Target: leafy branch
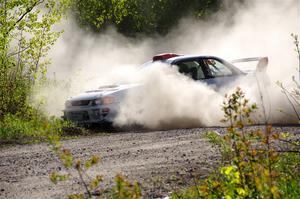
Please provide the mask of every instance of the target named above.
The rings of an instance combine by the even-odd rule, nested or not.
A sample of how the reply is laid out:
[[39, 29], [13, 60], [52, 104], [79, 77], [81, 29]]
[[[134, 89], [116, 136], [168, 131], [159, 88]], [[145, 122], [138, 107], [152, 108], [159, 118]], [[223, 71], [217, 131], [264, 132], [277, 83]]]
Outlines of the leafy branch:
[[32, 12], [33, 9], [40, 4], [44, 2], [44, 0], [39, 0], [41, 1], [35, 1], [31, 6], [27, 7], [27, 8], [23, 14], [12, 24], [8, 30], [7, 29], [6, 35], [14, 29], [19, 22], [23, 20], [25, 16]]

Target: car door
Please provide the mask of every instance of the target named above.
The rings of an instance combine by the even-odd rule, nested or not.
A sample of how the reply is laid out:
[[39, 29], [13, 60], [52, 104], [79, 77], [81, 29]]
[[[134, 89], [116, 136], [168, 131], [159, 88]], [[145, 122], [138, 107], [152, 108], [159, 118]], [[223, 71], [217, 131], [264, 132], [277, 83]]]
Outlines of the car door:
[[187, 59], [178, 61], [174, 63], [172, 63], [172, 65], [176, 65], [178, 67], [178, 71], [183, 74], [190, 77], [195, 80], [202, 80], [206, 78], [206, 77], [202, 68], [202, 64], [198, 61], [200, 60], [198, 59], [192, 58], [194, 59]]

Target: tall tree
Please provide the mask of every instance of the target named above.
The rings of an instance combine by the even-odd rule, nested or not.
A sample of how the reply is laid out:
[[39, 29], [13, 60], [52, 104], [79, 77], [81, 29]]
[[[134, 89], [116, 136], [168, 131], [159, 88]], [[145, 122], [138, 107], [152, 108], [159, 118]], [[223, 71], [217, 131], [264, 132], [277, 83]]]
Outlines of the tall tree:
[[116, 26], [117, 30], [122, 33], [129, 36], [134, 36], [141, 33], [150, 35], [153, 34], [166, 34], [172, 27], [178, 23], [179, 19], [185, 16], [192, 16], [197, 18], [204, 19], [208, 17], [213, 13], [220, 9], [223, 5], [223, 0], [183, 0], [179, 1], [169, 0], [155, 0], [151, 1], [147, 0], [89, 0], [84, 1], [80, 0], [73, 0], [73, 8], [74, 14], [78, 22], [83, 27], [98, 32], [104, 31], [107, 26], [112, 25]]

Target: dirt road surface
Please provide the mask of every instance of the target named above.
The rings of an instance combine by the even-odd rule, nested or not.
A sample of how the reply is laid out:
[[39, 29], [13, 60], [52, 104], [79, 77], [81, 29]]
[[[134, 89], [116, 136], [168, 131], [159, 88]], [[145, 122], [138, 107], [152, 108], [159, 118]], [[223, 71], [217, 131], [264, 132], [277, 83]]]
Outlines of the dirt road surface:
[[[220, 157], [216, 149], [211, 146], [203, 136], [205, 132], [214, 130], [222, 134], [225, 130], [222, 128], [199, 128], [195, 129], [186, 129], [163, 131], [159, 131], [115, 133], [85, 137], [78, 139], [63, 141], [64, 147], [70, 149], [75, 157], [85, 159], [92, 155], [99, 155], [102, 163], [91, 169], [90, 175], [100, 174], [104, 175], [103, 187], [112, 185], [114, 176], [119, 172], [128, 177], [130, 181], [137, 180], [141, 185], [142, 191], [144, 198], [161, 198], [168, 195], [172, 189], [174, 190], [192, 185], [199, 179], [204, 178], [215, 169]], [[83, 187], [74, 179], [54, 185], [49, 181], [49, 174], [51, 171], [58, 170], [64, 171], [58, 159], [52, 152], [50, 146], [46, 143], [41, 144], [9, 146], [2, 146], [0, 149], [0, 198], [67, 198], [68, 194], [83, 191]], [[293, 132], [298, 131], [299, 127], [277, 127], [277, 131], [288, 131]]]

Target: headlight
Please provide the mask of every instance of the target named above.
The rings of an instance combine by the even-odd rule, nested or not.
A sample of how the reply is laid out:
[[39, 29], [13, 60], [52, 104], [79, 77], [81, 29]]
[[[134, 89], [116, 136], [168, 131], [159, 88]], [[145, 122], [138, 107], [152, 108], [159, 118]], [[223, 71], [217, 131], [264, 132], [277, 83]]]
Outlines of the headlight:
[[99, 99], [97, 99], [94, 101], [95, 105], [106, 105], [111, 104], [115, 102], [115, 98], [111, 96], [107, 96]]
[[102, 98], [102, 104], [105, 105], [111, 104], [115, 102], [115, 98], [111, 96], [107, 96], [107, 97]]
[[66, 101], [65, 103], [65, 107], [71, 107], [72, 105], [70, 101]]
[[99, 105], [102, 104], [102, 99], [96, 99], [94, 102], [95, 105]]

